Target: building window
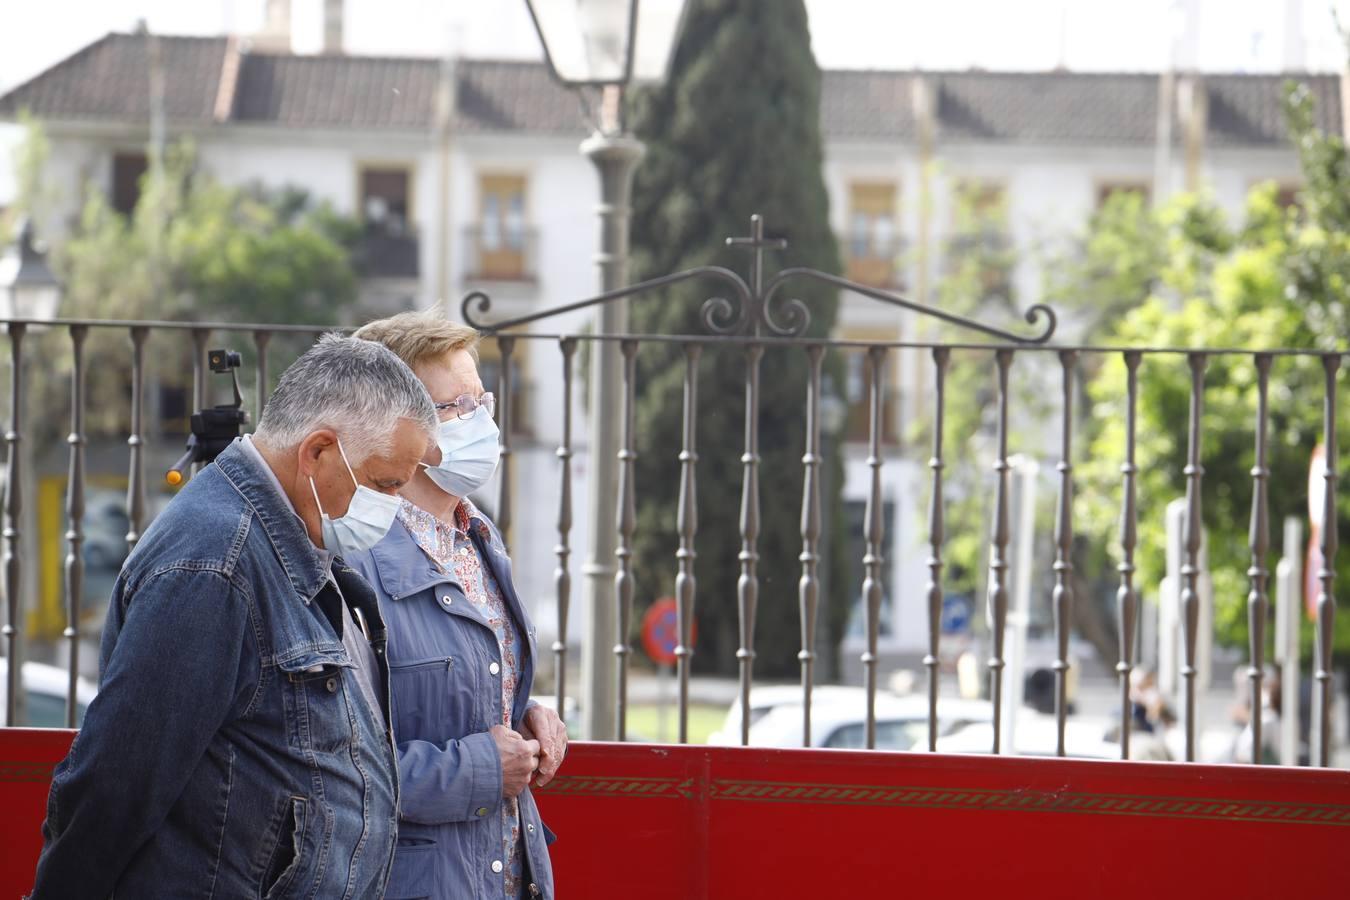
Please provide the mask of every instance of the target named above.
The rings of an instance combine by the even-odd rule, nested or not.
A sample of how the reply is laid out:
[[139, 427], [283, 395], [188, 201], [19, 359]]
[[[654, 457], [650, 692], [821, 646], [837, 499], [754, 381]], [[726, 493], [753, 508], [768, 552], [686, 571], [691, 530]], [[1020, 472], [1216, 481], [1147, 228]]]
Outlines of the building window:
[[481, 175], [479, 182], [479, 217], [477, 225], [471, 229], [470, 242], [475, 257], [469, 266], [471, 277], [494, 280], [524, 280], [530, 277], [528, 254], [531, 237], [526, 218], [526, 177], [519, 175]]
[[855, 182], [849, 186], [849, 223], [844, 242], [847, 260], [847, 276], [854, 281], [880, 287], [896, 288], [901, 286], [899, 258], [901, 249], [896, 218], [897, 212], [897, 185], [893, 182]]
[[1144, 181], [1114, 181], [1099, 183], [1096, 188], [1095, 209], [1099, 210], [1103, 208], [1110, 197], [1117, 194], [1136, 194], [1140, 196], [1145, 206], [1151, 201], [1151, 187]]
[[398, 236], [410, 233], [411, 211], [410, 195], [411, 173], [408, 168], [386, 167], [367, 167], [360, 170], [360, 190], [361, 216], [368, 229], [376, 230], [388, 235]]
[[359, 169], [359, 213], [364, 224], [364, 232], [357, 246], [354, 261], [358, 271], [364, 278], [398, 279], [416, 279], [420, 271], [419, 246], [413, 222], [412, 197], [412, 169], [386, 164], [382, 166], [364, 166]]
[[132, 215], [140, 198], [142, 180], [148, 169], [147, 156], [143, 153], [118, 153], [113, 156], [112, 169], [112, 205], [115, 211], [126, 216]]

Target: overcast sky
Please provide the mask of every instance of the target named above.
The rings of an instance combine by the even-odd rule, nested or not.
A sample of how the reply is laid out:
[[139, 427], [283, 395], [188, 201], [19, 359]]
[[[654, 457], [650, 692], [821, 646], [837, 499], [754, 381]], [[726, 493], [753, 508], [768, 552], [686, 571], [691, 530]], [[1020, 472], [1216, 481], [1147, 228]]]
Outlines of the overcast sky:
[[[1332, 25], [1330, 7], [1336, 5], [1350, 25], [1350, 0], [908, 0], [808, 0], [814, 49], [822, 67], [1045, 69], [1061, 65], [1080, 70], [1156, 70], [1167, 64], [1172, 33], [1182, 17], [1172, 9], [1190, 4], [1198, 9], [1195, 57], [1203, 70], [1280, 71], [1287, 60], [1286, 22], [1301, 20], [1304, 41], [1294, 43], [1308, 68], [1337, 69], [1346, 55]], [[265, 0], [5, 0], [0, 8], [0, 91], [18, 84], [111, 30], [130, 31], [138, 19], [146, 19], [151, 29], [166, 34], [248, 33], [261, 25]], [[346, 50], [353, 53], [440, 55], [453, 45], [464, 55], [537, 59], [541, 55], [522, 0], [346, 0]], [[303, 51], [317, 49], [322, 0], [292, 0], [296, 48]]]

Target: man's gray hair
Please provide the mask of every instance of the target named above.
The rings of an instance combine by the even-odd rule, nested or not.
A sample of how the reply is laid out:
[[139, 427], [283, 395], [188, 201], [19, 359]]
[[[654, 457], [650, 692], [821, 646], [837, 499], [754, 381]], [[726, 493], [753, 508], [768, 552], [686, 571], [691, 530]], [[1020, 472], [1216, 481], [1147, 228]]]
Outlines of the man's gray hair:
[[266, 405], [253, 439], [266, 450], [283, 451], [296, 447], [311, 433], [326, 428], [335, 431], [352, 466], [358, 465], [372, 455], [388, 452], [398, 420], [405, 418], [417, 422], [430, 439], [435, 437], [439, 419], [426, 388], [404, 362], [382, 344], [331, 333], [324, 336], [284, 372]]

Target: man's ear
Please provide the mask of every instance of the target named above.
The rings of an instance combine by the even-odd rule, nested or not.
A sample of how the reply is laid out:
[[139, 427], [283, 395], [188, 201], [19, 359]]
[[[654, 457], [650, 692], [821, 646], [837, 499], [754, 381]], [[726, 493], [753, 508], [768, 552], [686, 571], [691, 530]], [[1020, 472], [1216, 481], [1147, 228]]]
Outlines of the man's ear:
[[303, 477], [312, 477], [317, 474], [321, 457], [326, 453], [337, 452], [337, 434], [330, 429], [320, 429], [311, 433], [302, 440], [297, 449], [297, 466], [299, 474]]

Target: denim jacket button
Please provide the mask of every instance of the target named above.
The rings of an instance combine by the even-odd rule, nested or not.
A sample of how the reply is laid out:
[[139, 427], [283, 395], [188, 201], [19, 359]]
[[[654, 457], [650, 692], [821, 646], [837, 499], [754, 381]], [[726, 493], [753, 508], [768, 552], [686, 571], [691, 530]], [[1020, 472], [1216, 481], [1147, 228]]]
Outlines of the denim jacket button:
[[452, 604], [452, 599], [451, 595], [447, 593], [441, 597], [443, 603], [448, 606]]
[[531, 823], [527, 823], [527, 833], [533, 834], [535, 830], [535, 826]]
[[500, 874], [503, 870], [503, 863], [499, 860], [494, 860], [491, 865], [492, 873]]
[[489, 667], [490, 674], [495, 675], [499, 674], [500, 670], [500, 665], [496, 662], [492, 662]]
[[488, 808], [484, 807], [481, 807], [476, 810], [476, 816], [481, 817], [485, 816], [488, 812]]
[[337, 677], [331, 677], [326, 680], [325, 686], [329, 693], [335, 693], [337, 689]]

